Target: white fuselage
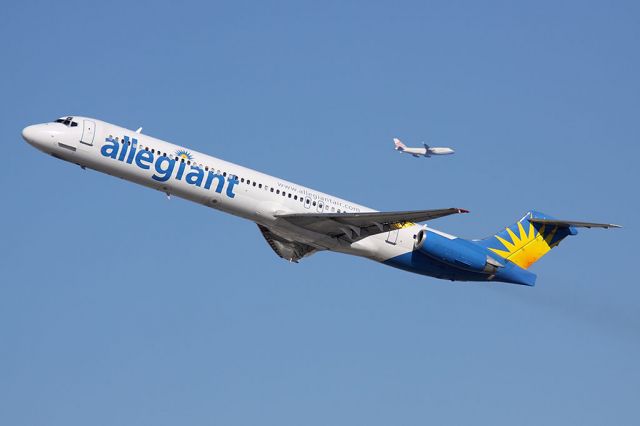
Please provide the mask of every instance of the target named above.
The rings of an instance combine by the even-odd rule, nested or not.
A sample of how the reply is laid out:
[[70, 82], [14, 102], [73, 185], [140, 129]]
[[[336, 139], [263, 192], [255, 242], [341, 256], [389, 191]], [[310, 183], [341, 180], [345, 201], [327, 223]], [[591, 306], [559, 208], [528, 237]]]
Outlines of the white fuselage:
[[395, 148], [399, 151], [405, 153], [419, 156], [423, 156], [427, 157], [431, 155], [446, 155], [453, 154], [454, 150], [450, 148], [446, 147], [440, 147], [418, 148], [413, 148], [407, 147], [402, 149]]
[[298, 241], [320, 250], [331, 250], [365, 257], [378, 261], [383, 261], [413, 251], [413, 236], [422, 226], [418, 225], [370, 236], [354, 242], [347, 241], [304, 229], [277, 218], [276, 214], [299, 213], [373, 212], [370, 208], [201, 153], [96, 119], [74, 116], [73, 121], [76, 125], [60, 123], [47, 123], [26, 127], [22, 134], [26, 141], [40, 150], [64, 160], [111, 175], [115, 176], [228, 213], [256, 222], [293, 241]]

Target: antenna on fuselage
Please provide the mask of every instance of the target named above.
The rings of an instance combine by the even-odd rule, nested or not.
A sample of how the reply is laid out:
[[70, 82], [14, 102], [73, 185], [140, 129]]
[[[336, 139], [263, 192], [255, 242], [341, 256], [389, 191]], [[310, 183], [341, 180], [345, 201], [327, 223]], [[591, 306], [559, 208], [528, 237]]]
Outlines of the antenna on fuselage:
[[139, 134], [142, 132], [143, 127], [139, 127], [135, 132]]

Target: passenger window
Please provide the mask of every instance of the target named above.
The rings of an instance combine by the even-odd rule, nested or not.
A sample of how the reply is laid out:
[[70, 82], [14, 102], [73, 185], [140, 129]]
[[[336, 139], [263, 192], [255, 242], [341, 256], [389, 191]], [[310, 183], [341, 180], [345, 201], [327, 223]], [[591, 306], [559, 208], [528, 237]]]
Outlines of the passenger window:
[[260, 184], [258, 185], [260, 189], [262, 188], [262, 184]]
[[276, 194], [280, 194], [280, 190], [278, 189], [276, 192]]
[[272, 189], [271, 187], [270, 192], [272, 192], [273, 194], [274, 190], [273, 187]]
[[297, 200], [298, 198], [296, 194], [294, 197], [294, 200]]
[[288, 195], [288, 198], [292, 198], [292, 196], [290, 192]]
[[312, 204], [313, 206], [317, 206], [315, 205], [317, 204], [314, 200]]
[[245, 179], [243, 178], [241, 178], [241, 182], [244, 183]]

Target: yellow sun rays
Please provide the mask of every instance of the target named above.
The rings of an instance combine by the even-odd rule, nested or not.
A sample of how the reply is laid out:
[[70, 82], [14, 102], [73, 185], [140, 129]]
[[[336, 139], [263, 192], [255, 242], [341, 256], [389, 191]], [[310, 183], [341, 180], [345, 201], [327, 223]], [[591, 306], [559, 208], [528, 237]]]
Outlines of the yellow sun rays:
[[509, 228], [505, 228], [511, 239], [511, 242], [497, 235], [494, 237], [504, 246], [504, 250], [500, 249], [490, 248], [495, 253], [515, 263], [522, 268], [526, 269], [542, 257], [554, 246], [551, 242], [557, 230], [556, 226], [545, 236], [545, 226], [543, 225], [538, 233], [532, 223], [529, 223], [529, 228], [527, 232], [521, 222], [517, 222], [519, 235]]

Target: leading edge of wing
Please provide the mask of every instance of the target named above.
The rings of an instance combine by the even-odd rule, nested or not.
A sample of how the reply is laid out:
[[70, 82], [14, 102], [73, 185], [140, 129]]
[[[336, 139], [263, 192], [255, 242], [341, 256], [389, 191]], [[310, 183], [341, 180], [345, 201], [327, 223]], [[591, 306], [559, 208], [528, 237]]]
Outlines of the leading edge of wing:
[[441, 209], [385, 212], [338, 213], [303, 213], [283, 214], [275, 215], [275, 217], [287, 220], [303, 226], [317, 222], [328, 220], [354, 226], [389, 225], [389, 224], [411, 222], [421, 222], [435, 219], [453, 214], [468, 213], [468, 210], [457, 208]]

